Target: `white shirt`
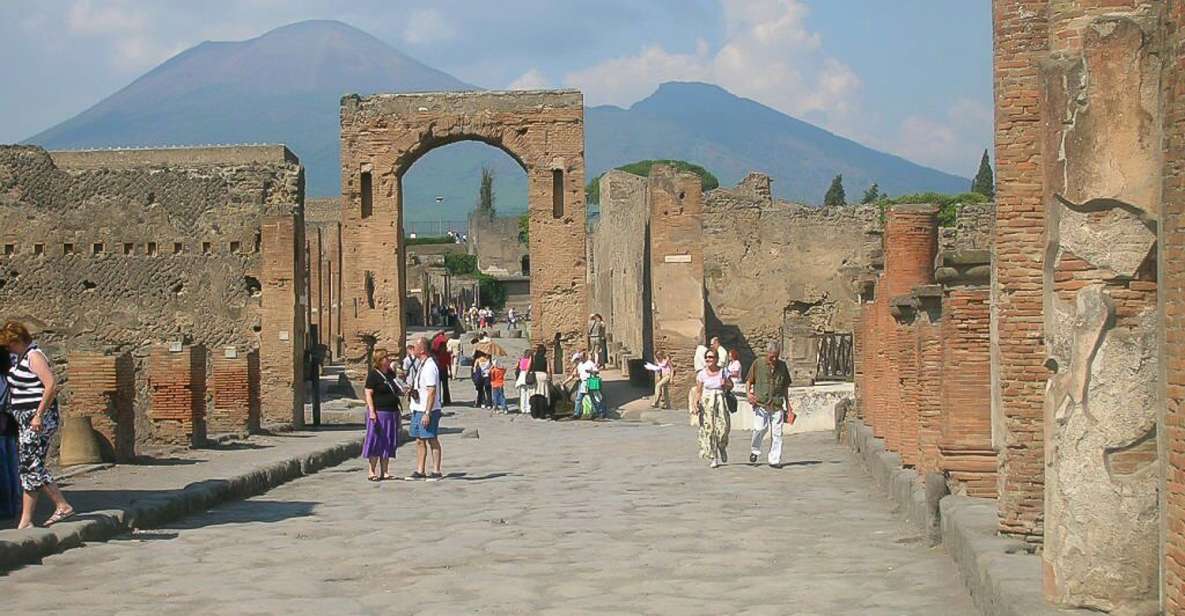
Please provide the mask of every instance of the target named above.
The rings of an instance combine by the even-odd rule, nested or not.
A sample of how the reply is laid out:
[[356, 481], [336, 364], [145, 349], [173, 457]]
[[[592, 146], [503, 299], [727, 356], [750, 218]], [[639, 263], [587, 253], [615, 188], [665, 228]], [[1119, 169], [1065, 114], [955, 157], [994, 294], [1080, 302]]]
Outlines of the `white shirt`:
[[[703, 370], [706, 364], [706, 360], [705, 356], [709, 349], [707, 346], [699, 345], [696, 349], [693, 362], [693, 367], [697, 372]], [[728, 362], [728, 354], [726, 349], [721, 345], [716, 350], [716, 362], [717, 366], [724, 368]]]
[[582, 383], [587, 381], [592, 374], [598, 373], [598, 369], [596, 363], [590, 359], [583, 362], [577, 366], [578, 375]]
[[429, 388], [435, 388], [436, 392], [434, 398], [432, 410], [437, 411], [441, 410], [440, 373], [435, 361], [429, 356], [416, 361], [416, 365], [420, 367], [416, 372], [411, 384], [418, 390], [418, 399], [411, 402], [411, 411], [424, 411]]

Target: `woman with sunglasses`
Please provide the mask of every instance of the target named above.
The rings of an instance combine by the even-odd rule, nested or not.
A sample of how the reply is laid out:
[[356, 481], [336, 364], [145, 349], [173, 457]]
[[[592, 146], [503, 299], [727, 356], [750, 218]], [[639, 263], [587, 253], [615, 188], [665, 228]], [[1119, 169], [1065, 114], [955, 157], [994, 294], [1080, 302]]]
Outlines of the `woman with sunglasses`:
[[710, 461], [711, 468], [716, 468], [722, 463], [727, 463], [727, 450], [730, 428], [730, 419], [724, 393], [732, 389], [732, 383], [727, 368], [722, 368], [717, 360], [717, 350], [709, 349], [705, 355], [705, 366], [696, 376], [696, 395], [697, 403], [689, 410], [693, 414], [698, 414], [699, 430], [698, 442], [701, 457]]

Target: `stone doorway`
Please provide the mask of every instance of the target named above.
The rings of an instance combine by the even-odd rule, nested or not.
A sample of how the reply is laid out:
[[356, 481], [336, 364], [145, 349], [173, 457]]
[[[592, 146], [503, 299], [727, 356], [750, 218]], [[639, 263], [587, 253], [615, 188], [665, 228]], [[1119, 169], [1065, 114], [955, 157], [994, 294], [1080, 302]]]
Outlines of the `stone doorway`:
[[523, 167], [528, 180], [529, 253], [535, 256], [532, 265], [530, 338], [551, 343], [558, 335], [566, 351], [580, 339], [588, 308], [585, 285], [586, 227], [583, 98], [578, 91], [533, 91], [390, 94], [344, 97], [341, 104], [343, 323], [347, 359], [353, 377], [364, 371], [369, 344], [394, 350], [401, 348], [407, 332], [404, 307], [407, 285], [404, 266], [402, 177], [421, 156], [438, 147], [461, 141], [479, 141], [503, 150]]

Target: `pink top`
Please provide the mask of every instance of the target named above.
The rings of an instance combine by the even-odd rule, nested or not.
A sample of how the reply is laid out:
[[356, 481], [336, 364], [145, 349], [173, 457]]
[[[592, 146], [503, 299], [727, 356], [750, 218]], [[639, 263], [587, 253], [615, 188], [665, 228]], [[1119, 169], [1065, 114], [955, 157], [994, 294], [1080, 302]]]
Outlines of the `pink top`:
[[524, 357], [519, 359], [518, 364], [518, 369], [521, 371], [529, 371], [531, 366], [532, 361], [532, 357]]
[[725, 380], [729, 375], [727, 369], [720, 370], [713, 374], [704, 369], [697, 374], [697, 382], [703, 384], [704, 391], [713, 390], [723, 390]]

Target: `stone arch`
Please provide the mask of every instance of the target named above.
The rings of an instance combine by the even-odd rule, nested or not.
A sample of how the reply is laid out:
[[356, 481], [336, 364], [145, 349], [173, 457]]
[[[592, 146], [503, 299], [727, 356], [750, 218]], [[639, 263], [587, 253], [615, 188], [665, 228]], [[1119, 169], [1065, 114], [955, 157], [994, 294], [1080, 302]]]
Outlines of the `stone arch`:
[[[373, 338], [378, 346], [400, 349], [406, 334], [403, 305], [408, 287], [404, 272], [402, 177], [428, 151], [461, 141], [478, 141], [505, 151], [521, 165], [527, 174], [532, 268], [531, 292], [533, 312], [531, 340], [552, 342], [557, 334], [568, 349], [579, 339], [587, 310], [585, 282], [586, 231], [583, 99], [578, 91], [523, 91], [515, 92], [457, 92], [343, 96], [341, 105], [343, 326], [347, 359], [353, 373], [364, 362], [367, 336]], [[373, 284], [373, 303], [368, 302], [366, 280]]]

